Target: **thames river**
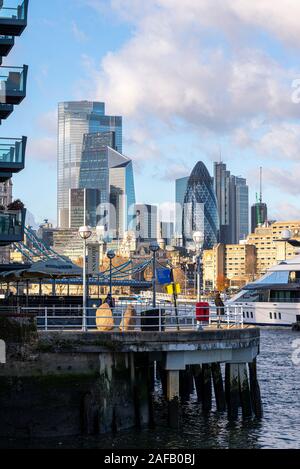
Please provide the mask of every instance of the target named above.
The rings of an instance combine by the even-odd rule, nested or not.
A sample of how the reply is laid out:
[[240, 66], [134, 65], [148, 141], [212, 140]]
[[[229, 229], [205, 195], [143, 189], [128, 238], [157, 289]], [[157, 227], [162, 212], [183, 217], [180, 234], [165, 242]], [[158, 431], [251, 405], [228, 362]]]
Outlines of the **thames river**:
[[[240, 419], [234, 423], [229, 423], [225, 415], [220, 415], [214, 411], [208, 416], [203, 416], [195, 394], [183, 410], [183, 425], [181, 431], [171, 431], [163, 425], [150, 430], [124, 432], [115, 437], [109, 436], [94, 438], [84, 438], [64, 440], [60, 439], [35, 442], [0, 442], [0, 447], [76, 448], [133, 449], [159, 449], [244, 448], [269, 449], [273, 448], [288, 449], [300, 449], [300, 366], [293, 359], [293, 344], [295, 340], [300, 342], [300, 334], [290, 330], [272, 329], [263, 329], [261, 340], [261, 352], [258, 362], [258, 371], [264, 408], [264, 417], [261, 421], [251, 420], [244, 422]], [[163, 409], [158, 397], [156, 403], [156, 407]], [[298, 356], [300, 363], [300, 352]]]

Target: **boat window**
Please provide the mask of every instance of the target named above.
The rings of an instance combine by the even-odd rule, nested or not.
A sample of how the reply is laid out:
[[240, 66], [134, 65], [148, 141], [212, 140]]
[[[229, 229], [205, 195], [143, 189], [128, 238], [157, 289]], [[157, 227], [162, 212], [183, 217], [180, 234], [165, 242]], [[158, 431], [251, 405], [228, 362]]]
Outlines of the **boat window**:
[[281, 321], [282, 317], [281, 313], [278, 313], [279, 318]]
[[273, 319], [273, 315], [274, 314], [270, 313], [270, 319]]
[[251, 312], [251, 317], [253, 320], [254, 317], [253, 312]]
[[277, 313], [274, 313], [274, 319], [277, 319]]
[[288, 284], [289, 282], [289, 271], [277, 271], [279, 272], [275, 272], [267, 273], [267, 274], [255, 283], [259, 284]]

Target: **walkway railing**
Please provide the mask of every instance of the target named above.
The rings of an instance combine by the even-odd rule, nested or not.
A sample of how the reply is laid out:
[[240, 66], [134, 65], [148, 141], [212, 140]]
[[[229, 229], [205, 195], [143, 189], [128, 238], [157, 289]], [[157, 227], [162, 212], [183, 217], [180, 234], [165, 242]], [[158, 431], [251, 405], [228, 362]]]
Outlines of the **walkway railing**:
[[218, 310], [215, 306], [201, 312], [201, 316], [197, 316], [195, 305], [181, 305], [176, 308], [171, 304], [159, 305], [155, 310], [149, 305], [124, 303], [112, 308], [108, 307], [100, 310], [96, 308], [87, 308], [85, 315], [82, 307], [73, 307], [23, 308], [17, 308], [17, 316], [29, 316], [34, 318], [40, 331], [82, 331], [93, 332], [97, 331], [104, 332], [149, 332], [194, 331], [210, 328], [244, 328], [243, 307], [239, 306], [228, 306]]

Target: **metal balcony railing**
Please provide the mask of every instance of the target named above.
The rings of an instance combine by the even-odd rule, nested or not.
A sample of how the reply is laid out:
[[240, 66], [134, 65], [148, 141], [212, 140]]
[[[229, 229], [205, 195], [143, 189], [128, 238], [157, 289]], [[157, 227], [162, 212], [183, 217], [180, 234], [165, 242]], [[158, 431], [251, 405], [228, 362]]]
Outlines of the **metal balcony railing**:
[[0, 171], [5, 171], [6, 170], [16, 172], [24, 169], [25, 161], [25, 154], [27, 141], [27, 137], [23, 137], [21, 138], [0, 138]]
[[20, 103], [26, 96], [28, 66], [24, 65], [23, 67], [0, 67], [0, 103], [4, 104], [15, 105]]
[[26, 211], [27, 210], [23, 209], [18, 211], [10, 211], [6, 210], [2, 211], [0, 209], [0, 246], [8, 245], [15, 242], [21, 242], [24, 238], [24, 231], [25, 225]]
[[12, 7], [7, 5], [6, 1], [0, 0], [0, 34], [15, 36], [19, 36], [23, 32], [27, 25], [28, 9], [29, 0], [25, 0], [21, 3], [18, 4], [16, 0], [16, 6]]

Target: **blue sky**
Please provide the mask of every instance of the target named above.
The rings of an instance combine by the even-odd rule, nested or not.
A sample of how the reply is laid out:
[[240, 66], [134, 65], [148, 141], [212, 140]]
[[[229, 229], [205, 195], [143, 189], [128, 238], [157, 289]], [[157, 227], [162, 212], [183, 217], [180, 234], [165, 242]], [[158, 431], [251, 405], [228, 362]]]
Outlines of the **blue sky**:
[[248, 177], [253, 202], [259, 186], [259, 167], [264, 166], [264, 196], [270, 207], [270, 216], [279, 219], [300, 218], [299, 197], [300, 104], [292, 100], [292, 82], [300, 77], [298, 64], [300, 28], [299, 23], [300, 5], [298, 0], [287, 0], [282, 6], [271, 0], [184, 0], [61, 0], [30, 0], [28, 27], [5, 62], [6, 65], [29, 64], [28, 97], [2, 125], [1, 136], [27, 135], [29, 139], [26, 170], [14, 178], [14, 195], [23, 199], [39, 223], [44, 217], [56, 221], [56, 111], [58, 102], [76, 99], [105, 100], [108, 112], [124, 115], [124, 152], [135, 161], [137, 198], [139, 202], [168, 203], [174, 201], [174, 179], [189, 174], [196, 162], [203, 159], [211, 173], [213, 161], [221, 154], [232, 173]]

